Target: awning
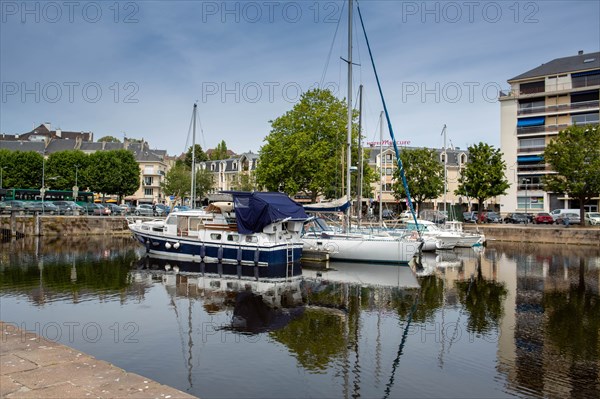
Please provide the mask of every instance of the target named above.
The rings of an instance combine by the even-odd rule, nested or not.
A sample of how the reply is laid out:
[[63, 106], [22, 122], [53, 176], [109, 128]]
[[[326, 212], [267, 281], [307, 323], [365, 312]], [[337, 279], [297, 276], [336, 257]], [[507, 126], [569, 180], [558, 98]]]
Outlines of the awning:
[[543, 160], [543, 156], [531, 155], [529, 156], [518, 156], [517, 159], [518, 162], [538, 162]]
[[537, 117], [533, 118], [529, 118], [519, 119], [517, 123], [517, 127], [539, 126], [545, 124], [545, 117]]

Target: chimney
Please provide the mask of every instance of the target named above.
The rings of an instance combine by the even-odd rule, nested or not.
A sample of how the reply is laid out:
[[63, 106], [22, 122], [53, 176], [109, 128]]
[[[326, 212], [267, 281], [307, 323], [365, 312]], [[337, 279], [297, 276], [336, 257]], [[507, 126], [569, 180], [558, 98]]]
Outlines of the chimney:
[[56, 137], [61, 138], [62, 138], [62, 133], [61, 129], [57, 129], [55, 132]]
[[584, 53], [584, 51], [583, 50], [579, 50], [578, 53], [578, 55], [583, 55]]

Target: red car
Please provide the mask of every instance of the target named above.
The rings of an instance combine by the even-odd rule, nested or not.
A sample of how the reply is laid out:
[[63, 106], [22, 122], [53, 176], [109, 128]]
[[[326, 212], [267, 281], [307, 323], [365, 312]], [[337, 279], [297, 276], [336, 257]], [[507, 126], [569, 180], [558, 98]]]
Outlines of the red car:
[[539, 224], [552, 224], [554, 223], [554, 219], [552, 217], [549, 213], [542, 212], [537, 214], [533, 220], [534, 223]]

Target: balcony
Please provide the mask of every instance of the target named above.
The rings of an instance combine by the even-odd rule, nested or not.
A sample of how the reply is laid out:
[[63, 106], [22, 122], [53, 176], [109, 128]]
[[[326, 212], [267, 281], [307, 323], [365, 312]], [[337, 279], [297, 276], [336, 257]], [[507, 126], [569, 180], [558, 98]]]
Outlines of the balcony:
[[526, 153], [543, 152], [545, 150], [545, 146], [536, 146], [534, 147], [520, 147], [517, 149], [517, 153], [521, 154]]
[[531, 172], [547, 172], [551, 171], [551, 168], [545, 164], [518, 164], [517, 167], [517, 171], [526, 173]]
[[565, 104], [543, 106], [527, 108], [522, 108], [517, 111], [517, 115], [521, 115], [540, 114], [565, 112], [567, 111], [574, 110], [578, 111], [583, 110], [591, 110], [600, 108], [600, 100], [594, 100], [592, 101], [588, 101]]
[[528, 183], [527, 185], [523, 184], [519, 184], [517, 187], [518, 190], [524, 190], [522, 191], [529, 190], [533, 190], [531, 191], [538, 190], [543, 190], [544, 186], [542, 183]]
[[540, 133], [551, 132], [555, 133], [559, 131], [567, 128], [570, 124], [561, 124], [559, 125], [534, 126], [524, 127], [517, 127], [517, 134], [518, 136], [522, 135], [526, 135], [536, 133]]

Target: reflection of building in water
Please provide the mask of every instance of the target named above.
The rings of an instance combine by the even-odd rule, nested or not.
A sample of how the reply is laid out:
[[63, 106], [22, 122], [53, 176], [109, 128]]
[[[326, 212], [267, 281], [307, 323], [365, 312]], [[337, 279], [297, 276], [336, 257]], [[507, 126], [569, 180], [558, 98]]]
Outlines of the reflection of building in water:
[[509, 286], [509, 293], [504, 303], [505, 314], [501, 325], [502, 332], [498, 348], [499, 371], [506, 375], [510, 389], [523, 393], [555, 397], [566, 397], [576, 392], [584, 397], [595, 397], [600, 391], [600, 360], [597, 355], [600, 344], [600, 304], [599, 295], [600, 268], [596, 266], [598, 257], [587, 256], [585, 250], [569, 251], [549, 247], [543, 248], [525, 248], [521, 254], [511, 259], [500, 256], [499, 278]]

